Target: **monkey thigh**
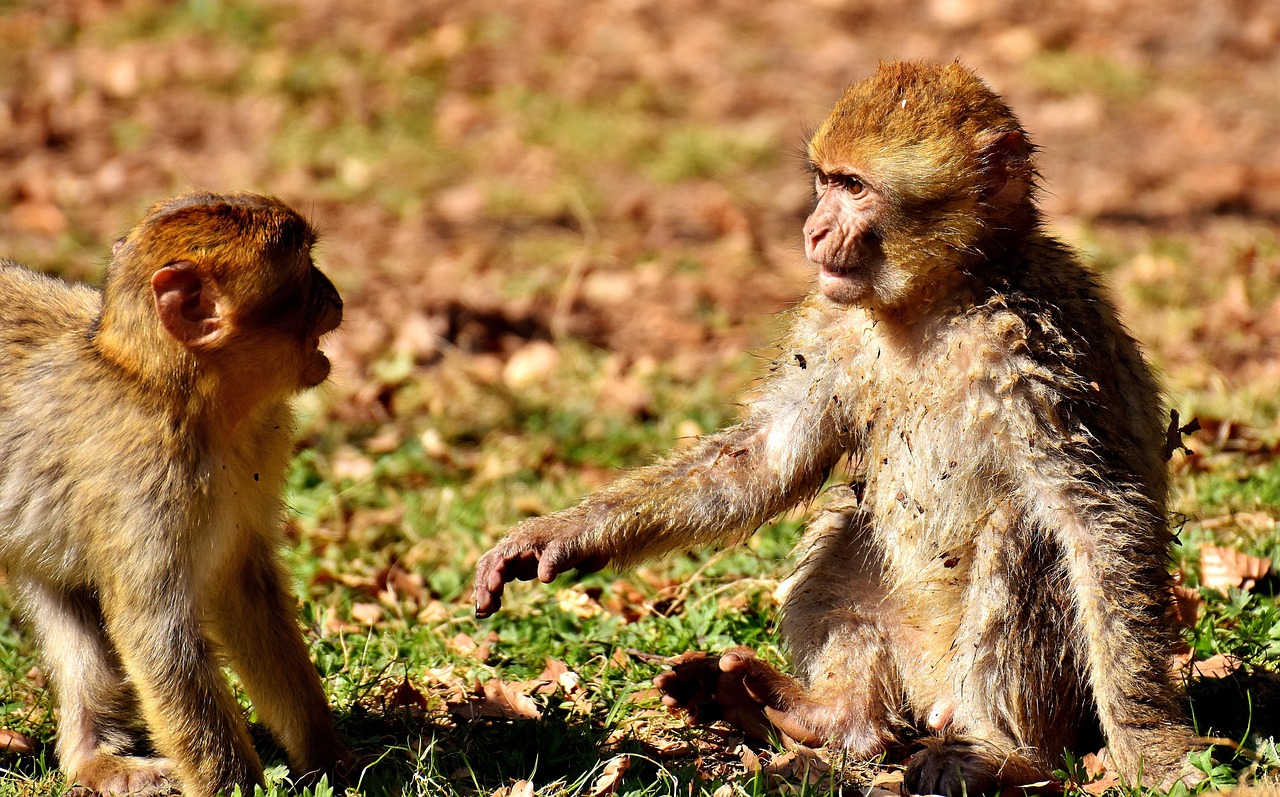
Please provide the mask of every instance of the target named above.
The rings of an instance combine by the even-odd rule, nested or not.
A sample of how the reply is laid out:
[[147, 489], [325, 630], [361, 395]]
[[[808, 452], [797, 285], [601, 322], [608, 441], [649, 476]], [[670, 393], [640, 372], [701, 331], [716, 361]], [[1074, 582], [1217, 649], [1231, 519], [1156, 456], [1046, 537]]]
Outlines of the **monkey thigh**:
[[[1061, 585], [1065, 583], [1060, 552], [1046, 549], [1044, 542], [1030, 540], [1031, 531], [1005, 525], [985, 529], [975, 542], [968, 584], [963, 594], [959, 629], [950, 647], [954, 654], [943, 671], [901, 663], [908, 696], [932, 695], [932, 702], [912, 700], [918, 717], [945, 736], [942, 742], [925, 751], [925, 756], [980, 756], [999, 762], [999, 780], [1006, 782], [1044, 775], [1060, 764], [1063, 749], [1074, 749], [1080, 729], [1091, 716], [1084, 693], [1072, 629], [1073, 605]], [[945, 684], [919, 683], [915, 679], [944, 677]]]
[[800, 547], [800, 562], [785, 586], [780, 631], [786, 643], [795, 674], [805, 689], [807, 723], [829, 741], [859, 755], [874, 755], [885, 749], [905, 722], [901, 714], [903, 691], [892, 648], [897, 621], [882, 585], [883, 561], [871, 530], [869, 514], [860, 509], [850, 487], [831, 489], [829, 505], [810, 523]]

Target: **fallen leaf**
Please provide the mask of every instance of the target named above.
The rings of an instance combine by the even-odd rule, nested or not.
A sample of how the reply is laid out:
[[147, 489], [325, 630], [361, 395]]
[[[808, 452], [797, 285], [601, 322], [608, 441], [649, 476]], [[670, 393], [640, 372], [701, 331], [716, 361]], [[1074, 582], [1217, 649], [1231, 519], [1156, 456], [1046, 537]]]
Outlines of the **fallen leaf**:
[[724, 783], [713, 792], [712, 797], [734, 797], [736, 792], [732, 784]]
[[446, 706], [449, 713], [468, 719], [491, 718], [500, 719], [541, 719], [541, 713], [536, 701], [521, 691], [518, 684], [513, 684], [494, 678], [479, 685], [471, 692], [465, 695], [461, 701], [447, 701]]
[[610, 759], [606, 764], [600, 777], [596, 779], [589, 794], [593, 797], [604, 797], [615, 794], [623, 777], [630, 767], [630, 757], [626, 755], [619, 755]]
[[34, 738], [20, 732], [0, 727], [0, 751], [22, 754], [30, 754], [34, 752], [37, 743]]
[[1200, 614], [1204, 603], [1198, 590], [1178, 584], [1171, 586], [1171, 595], [1173, 599], [1176, 619], [1179, 624], [1185, 627], [1193, 627]]
[[817, 783], [825, 773], [830, 770], [830, 764], [820, 758], [816, 752], [802, 747], [798, 747], [781, 755], [774, 757], [760, 769], [764, 774], [780, 776], [789, 779], [802, 776], [811, 785]]
[[534, 787], [532, 781], [518, 780], [510, 786], [504, 786], [499, 788], [492, 793], [491, 797], [533, 797], [534, 793]]
[[1080, 788], [1091, 795], [1100, 795], [1106, 790], [1120, 785], [1120, 779], [1118, 773], [1110, 769], [1095, 753], [1089, 753], [1084, 756], [1081, 762], [1091, 779], [1088, 783], [1080, 784]]
[[428, 703], [422, 692], [412, 685], [407, 678], [400, 682], [390, 697], [390, 706], [395, 707], [417, 708], [424, 711], [428, 709]]
[[1231, 548], [1208, 545], [1203, 545], [1200, 550], [1201, 583], [1206, 587], [1224, 592], [1233, 587], [1251, 589], [1258, 579], [1265, 577], [1271, 568], [1271, 560], [1249, 555]]
[[556, 594], [557, 603], [560, 609], [580, 619], [586, 619], [600, 615], [605, 611], [596, 598], [580, 587], [576, 586], [567, 589], [561, 590]]
[[1218, 679], [1226, 677], [1236, 671], [1242, 664], [1241, 659], [1227, 654], [1218, 654], [1205, 660], [1193, 662], [1191, 666], [1191, 676], [1198, 678]]
[[684, 756], [693, 752], [694, 748], [690, 743], [682, 740], [667, 739], [642, 740], [642, 746], [652, 755], [663, 758]]
[[380, 604], [363, 602], [357, 602], [352, 604], [351, 611], [352, 618], [358, 622], [366, 626], [372, 626], [379, 622], [383, 617], [383, 608]]

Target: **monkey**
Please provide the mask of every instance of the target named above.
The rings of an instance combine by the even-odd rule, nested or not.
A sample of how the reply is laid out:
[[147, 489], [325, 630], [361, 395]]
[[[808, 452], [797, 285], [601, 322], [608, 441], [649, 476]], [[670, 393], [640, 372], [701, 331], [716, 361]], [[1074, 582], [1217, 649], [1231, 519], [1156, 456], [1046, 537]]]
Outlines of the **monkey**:
[[1084, 728], [1101, 727], [1116, 769], [1132, 783], [1190, 782], [1185, 755], [1197, 743], [1165, 667], [1176, 635], [1168, 610], [1170, 532], [1160, 388], [1096, 276], [1070, 247], [1047, 232], [1036, 200], [1040, 186], [1031, 139], [1006, 102], [963, 65], [885, 62], [871, 76], [850, 86], [806, 144], [815, 202], [803, 228], [806, 257], [817, 270], [816, 287], [794, 308], [769, 370], [746, 400], [740, 422], [614, 481], [572, 508], [523, 521], [480, 558], [473, 593], [479, 618], [499, 610], [506, 583], [635, 562], [670, 551], [742, 539], [772, 516], [814, 498], [843, 461], [851, 484], [836, 488], [800, 540], [796, 570], [786, 583], [779, 628], [794, 675], [779, 672], [744, 647], [713, 656], [691, 651], [655, 679], [667, 706], [698, 718], [724, 718], [748, 731], [874, 758], [911, 730], [925, 737], [904, 775], [912, 793], [973, 794], [1047, 778]]
[[316, 232], [299, 213], [272, 196], [190, 193], [156, 204], [114, 247], [101, 290], [32, 272], [11, 261], [0, 261], [0, 562], [16, 604], [33, 630], [60, 709], [56, 753], [68, 781], [100, 794], [167, 795], [175, 790], [201, 797], [264, 785], [263, 771], [241, 710], [219, 666], [224, 655], [297, 774], [335, 771], [348, 758], [298, 626], [296, 608], [277, 550], [281, 537], [281, 493], [292, 448], [291, 395], [324, 382], [331, 369], [318, 341], [341, 324], [342, 302], [333, 284], [312, 262]]

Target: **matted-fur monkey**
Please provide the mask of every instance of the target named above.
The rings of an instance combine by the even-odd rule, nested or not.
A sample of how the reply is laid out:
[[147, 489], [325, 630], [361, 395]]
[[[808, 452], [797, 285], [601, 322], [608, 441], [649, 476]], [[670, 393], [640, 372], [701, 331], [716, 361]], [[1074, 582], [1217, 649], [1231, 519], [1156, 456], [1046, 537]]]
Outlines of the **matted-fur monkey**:
[[884, 63], [873, 76], [850, 87], [808, 143], [817, 202], [804, 227], [806, 256], [818, 269], [818, 287], [794, 312], [778, 356], [740, 421], [655, 464], [632, 471], [571, 509], [521, 523], [479, 561], [474, 589], [478, 616], [493, 614], [509, 581], [631, 563], [666, 552], [733, 538], [816, 494], [839, 461], [848, 456], [856, 486], [839, 490], [808, 529], [784, 605], [781, 628], [795, 676], [780, 673], [741, 647], [714, 658], [691, 654], [657, 679], [667, 705], [867, 756], [877, 755], [908, 725], [933, 736], [907, 767], [906, 784], [915, 792], [958, 794], [1042, 779], [1055, 769], [1095, 710], [1116, 767], [1129, 781], [1167, 785], [1183, 775], [1193, 737], [1166, 669], [1175, 635], [1168, 612], [1169, 544], [1163, 414], [1157, 383], [1094, 276], [1071, 249], [1045, 232], [1037, 206], [1033, 148], [1015, 115], [980, 79], [958, 64]]
[[276, 550], [281, 537], [281, 490], [293, 449], [290, 395], [326, 380], [331, 366], [317, 345], [342, 319], [342, 303], [333, 285], [312, 263], [313, 228], [297, 212], [270, 196], [197, 194], [158, 203], [116, 246], [102, 291], [65, 283], [0, 260], [0, 559], [11, 591], [36, 634], [59, 705], [58, 759], [70, 782], [102, 794], [214, 796], [263, 784], [263, 771], [237, 701], [220, 668], [219, 653], [233, 666], [263, 722], [285, 749], [296, 774], [333, 770], [347, 758], [297, 624], [295, 603]]

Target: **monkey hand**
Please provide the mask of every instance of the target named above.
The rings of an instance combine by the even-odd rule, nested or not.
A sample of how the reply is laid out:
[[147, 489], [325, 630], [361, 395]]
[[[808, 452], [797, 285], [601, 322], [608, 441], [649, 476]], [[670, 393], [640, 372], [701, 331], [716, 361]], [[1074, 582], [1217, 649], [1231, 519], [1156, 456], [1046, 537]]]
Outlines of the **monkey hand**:
[[514, 529], [492, 549], [482, 556], [477, 565], [474, 583], [475, 610], [477, 618], [485, 618], [498, 611], [505, 586], [509, 581], [537, 579], [548, 584], [559, 575], [573, 569], [586, 573], [602, 569], [610, 560], [609, 552], [594, 547], [582, 532], [582, 519], [576, 508], [552, 515], [529, 519]]
[[801, 720], [808, 701], [803, 689], [794, 680], [761, 660], [749, 648], [737, 647], [716, 658], [694, 651], [684, 653], [671, 661], [672, 667], [654, 678], [654, 685], [664, 693], [662, 702], [668, 709], [685, 712], [695, 724], [702, 724], [722, 720], [740, 729], [749, 737], [764, 741], [781, 736], [783, 740], [813, 746], [821, 746], [825, 741]]

